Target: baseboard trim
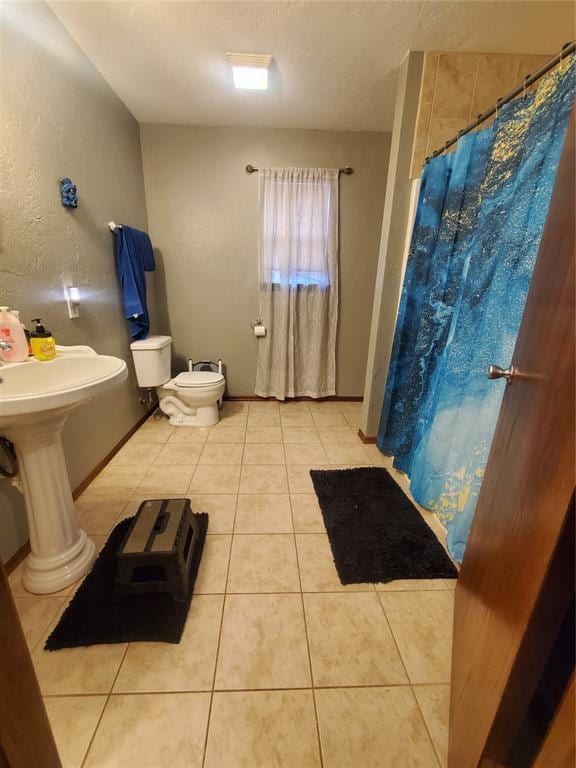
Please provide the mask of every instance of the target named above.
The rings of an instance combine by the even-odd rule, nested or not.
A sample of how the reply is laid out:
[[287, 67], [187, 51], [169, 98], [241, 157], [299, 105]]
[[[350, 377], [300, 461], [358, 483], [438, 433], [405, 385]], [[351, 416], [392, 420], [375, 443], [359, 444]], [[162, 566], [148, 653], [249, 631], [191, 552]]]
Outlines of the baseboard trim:
[[[157, 408], [156, 402], [133, 426], [121, 439], [106, 455], [98, 465], [73, 489], [72, 495], [75, 501], [86, 489], [90, 484], [133, 435], [152, 414]], [[30, 544], [27, 540], [8, 561], [4, 565], [7, 575], [10, 575], [27, 556], [30, 552]]]
[[332, 401], [339, 402], [363, 402], [363, 396], [330, 396], [322, 398], [313, 398], [305, 396], [292, 398], [288, 398], [284, 401], [280, 401], [276, 398], [272, 397], [265, 398], [255, 395], [245, 395], [241, 396], [224, 396], [224, 401], [240, 401], [244, 400], [251, 401], [267, 401], [286, 402], [299, 401], [322, 402], [328, 402]]
[[358, 436], [364, 444], [375, 444], [376, 442], [376, 437], [374, 436], [366, 436], [360, 428], [358, 431]]

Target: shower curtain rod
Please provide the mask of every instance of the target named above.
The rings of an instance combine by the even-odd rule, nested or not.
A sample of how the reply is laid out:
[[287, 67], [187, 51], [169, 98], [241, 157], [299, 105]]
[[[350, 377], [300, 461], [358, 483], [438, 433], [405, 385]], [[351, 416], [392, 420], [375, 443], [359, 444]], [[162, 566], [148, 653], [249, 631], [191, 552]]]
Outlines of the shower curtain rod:
[[[338, 169], [340, 174], [350, 175], [354, 173], [354, 169], [350, 166], [346, 166], [346, 167]], [[259, 171], [259, 168], [249, 164], [245, 168], [246, 172], [249, 174], [255, 173]]]
[[511, 101], [519, 95], [525, 92], [528, 87], [534, 83], [541, 77], [560, 63], [565, 58], [576, 51], [576, 42], [572, 41], [563, 46], [561, 52], [554, 57], [535, 73], [531, 75], [526, 76], [522, 85], [517, 87], [504, 96], [497, 100], [496, 104], [489, 110], [477, 116], [475, 120], [463, 129], [454, 137], [445, 142], [443, 146], [435, 151], [425, 159], [425, 164], [445, 151], [451, 146], [455, 144], [460, 138], [470, 132], [499, 110], [505, 104]]

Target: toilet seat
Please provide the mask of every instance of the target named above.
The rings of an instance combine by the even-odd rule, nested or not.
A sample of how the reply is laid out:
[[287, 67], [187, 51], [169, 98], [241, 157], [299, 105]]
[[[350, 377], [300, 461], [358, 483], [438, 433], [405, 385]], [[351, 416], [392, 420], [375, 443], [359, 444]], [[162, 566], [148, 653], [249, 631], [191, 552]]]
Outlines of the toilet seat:
[[177, 375], [173, 380], [176, 387], [181, 388], [194, 388], [211, 387], [224, 382], [224, 376], [220, 373], [208, 371], [194, 371], [190, 372], [184, 372]]

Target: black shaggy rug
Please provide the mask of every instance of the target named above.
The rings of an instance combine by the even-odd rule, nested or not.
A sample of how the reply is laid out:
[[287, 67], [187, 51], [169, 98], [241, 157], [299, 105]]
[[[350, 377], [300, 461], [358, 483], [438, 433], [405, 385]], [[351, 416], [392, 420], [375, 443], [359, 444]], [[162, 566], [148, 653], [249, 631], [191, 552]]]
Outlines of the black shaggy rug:
[[48, 638], [45, 645], [46, 651], [72, 647], [140, 641], [150, 641], [176, 643], [180, 641], [187, 617], [204, 544], [208, 523], [208, 514], [203, 513], [194, 515], [198, 518], [200, 533], [192, 558], [188, 594], [185, 600], [174, 600], [168, 593], [156, 593], [136, 595], [118, 601], [114, 600], [117, 554], [133, 518], [127, 518], [116, 525], [94, 565], [63, 614], [58, 624]]
[[436, 537], [414, 505], [384, 468], [369, 467], [340, 470], [311, 470], [311, 475], [326, 527], [337, 571], [342, 584], [387, 582], [400, 579], [457, 578], [457, 570]]

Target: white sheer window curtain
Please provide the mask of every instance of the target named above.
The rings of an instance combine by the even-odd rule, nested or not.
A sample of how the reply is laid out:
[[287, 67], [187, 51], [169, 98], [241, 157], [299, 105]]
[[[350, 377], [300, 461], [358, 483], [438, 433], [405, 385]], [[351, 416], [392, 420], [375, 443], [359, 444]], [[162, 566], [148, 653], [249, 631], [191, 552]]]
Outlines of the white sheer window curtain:
[[268, 329], [267, 336], [260, 339], [256, 385], [256, 394], [265, 397], [273, 396], [283, 401], [286, 397], [307, 396], [318, 398], [335, 394], [335, 363], [338, 299], [338, 170], [310, 168], [260, 168], [259, 179], [260, 230], [259, 239], [259, 283], [261, 319]]

